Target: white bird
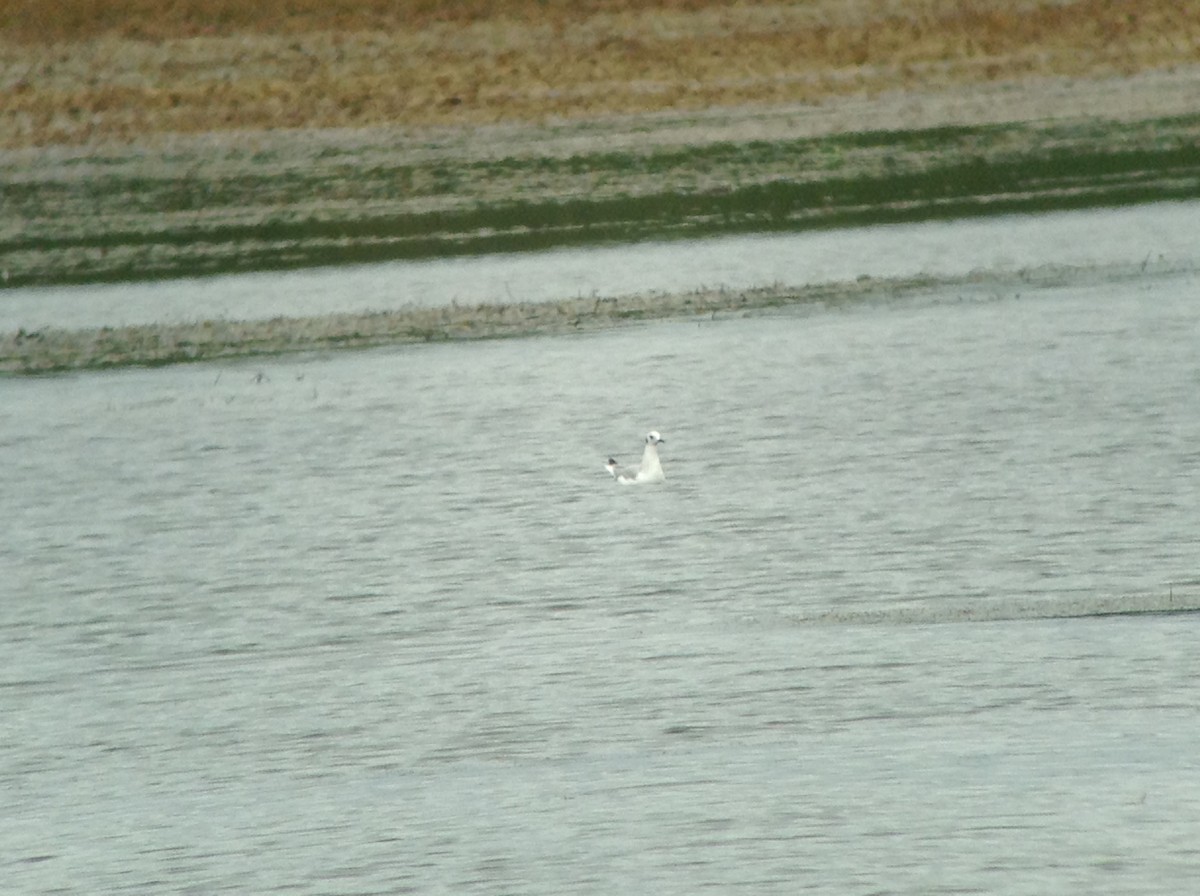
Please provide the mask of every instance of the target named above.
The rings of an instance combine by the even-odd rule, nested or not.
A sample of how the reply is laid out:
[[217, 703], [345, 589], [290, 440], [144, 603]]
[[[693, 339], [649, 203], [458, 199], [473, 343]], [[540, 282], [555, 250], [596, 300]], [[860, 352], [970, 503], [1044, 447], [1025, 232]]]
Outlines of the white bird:
[[639, 466], [619, 469], [616, 461], [610, 457], [604, 467], [621, 485], [660, 483], [666, 479], [658, 455], [657, 445], [666, 443], [657, 431], [653, 431], [646, 436], [644, 452]]

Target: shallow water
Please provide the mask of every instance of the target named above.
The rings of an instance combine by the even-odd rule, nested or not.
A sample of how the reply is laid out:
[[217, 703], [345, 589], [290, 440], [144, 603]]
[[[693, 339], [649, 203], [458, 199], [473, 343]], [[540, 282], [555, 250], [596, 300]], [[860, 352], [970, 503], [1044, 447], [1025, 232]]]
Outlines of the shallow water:
[[215, 277], [161, 282], [0, 290], [0, 331], [36, 330], [46, 326], [73, 328], [183, 322], [220, 318], [240, 320], [322, 315], [345, 311], [389, 310], [410, 306], [446, 306], [559, 300], [581, 296], [611, 296], [721, 288], [742, 289], [782, 284], [794, 286], [860, 278], [955, 277], [974, 271], [1016, 271], [1048, 265], [1123, 267], [1155, 262], [1178, 268], [1200, 268], [1200, 202], [1168, 202], [1121, 208], [866, 227], [829, 231], [728, 237], [594, 248]]
[[[1200, 280], [1186, 275], [1028, 293], [906, 301], [711, 321], [662, 323], [572, 337], [422, 346], [304, 358], [0, 381], [0, 563], [3, 603], [0, 873], [11, 893], [699, 892], [1185, 892], [1200, 861], [1200, 720], [1193, 695], [1200, 662], [1194, 613], [1104, 614], [1200, 606], [1195, 544], [1200, 543]], [[602, 470], [607, 455], [634, 461], [646, 429], [662, 430], [666, 485], [621, 489]]]

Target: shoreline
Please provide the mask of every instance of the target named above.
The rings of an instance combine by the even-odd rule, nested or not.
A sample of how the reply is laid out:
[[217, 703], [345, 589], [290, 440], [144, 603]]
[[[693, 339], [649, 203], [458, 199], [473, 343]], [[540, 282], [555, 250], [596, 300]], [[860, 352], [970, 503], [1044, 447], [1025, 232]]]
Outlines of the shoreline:
[[148, 367], [432, 343], [460, 342], [593, 332], [632, 324], [676, 320], [716, 321], [725, 317], [795, 311], [803, 307], [830, 308], [862, 303], [918, 300], [956, 289], [956, 301], [1046, 289], [1069, 284], [1174, 276], [1193, 273], [1193, 269], [1153, 263], [1095, 268], [1052, 266], [1014, 272], [985, 271], [950, 277], [863, 278], [793, 287], [775, 286], [741, 290], [720, 289], [678, 293], [655, 293], [609, 298], [584, 297], [557, 301], [441, 307], [410, 307], [397, 310], [246, 321], [208, 320], [182, 324], [156, 324], [8, 333], [0, 337], [0, 377], [78, 372], [133, 367]]

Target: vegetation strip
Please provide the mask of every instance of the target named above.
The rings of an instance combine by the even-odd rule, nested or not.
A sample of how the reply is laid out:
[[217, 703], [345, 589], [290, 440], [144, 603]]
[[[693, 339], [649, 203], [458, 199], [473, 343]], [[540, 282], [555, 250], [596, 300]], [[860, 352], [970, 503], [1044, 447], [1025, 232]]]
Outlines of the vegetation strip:
[[314, 148], [311, 163], [301, 165], [270, 152], [230, 153], [217, 164], [205, 158], [205, 146], [159, 151], [137, 150], [135, 163], [119, 153], [19, 169], [0, 184], [0, 264], [8, 286], [149, 279], [227, 272], [429, 257], [740, 232], [791, 230], [1017, 211], [1033, 211], [1200, 197], [1200, 115], [1137, 122], [1041, 122], [834, 135], [822, 137], [584, 152], [566, 157], [533, 154], [492, 159], [416, 153], [411, 146], [364, 143], [348, 149]]

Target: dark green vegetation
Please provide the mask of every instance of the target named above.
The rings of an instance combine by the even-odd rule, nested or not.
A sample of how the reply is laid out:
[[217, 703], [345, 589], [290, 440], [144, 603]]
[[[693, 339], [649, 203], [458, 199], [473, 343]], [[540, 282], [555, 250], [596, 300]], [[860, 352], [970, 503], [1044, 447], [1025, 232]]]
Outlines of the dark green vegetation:
[[577, 149], [489, 151], [486, 134], [453, 149], [382, 135], [339, 143], [336, 136], [297, 135], [294, 147], [278, 134], [267, 147], [194, 141], [163, 149], [37, 157], [24, 150], [0, 159], [0, 266], [8, 286], [141, 279], [453, 255], [742, 232], [793, 230], [998, 213], [1102, 206], [1200, 197], [1200, 127], [1199, 115], [1128, 123], [1104, 121], [1044, 122], [850, 134], [801, 139], [658, 146], [629, 150]]

